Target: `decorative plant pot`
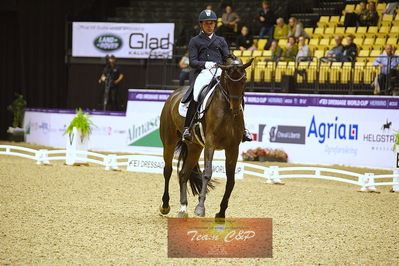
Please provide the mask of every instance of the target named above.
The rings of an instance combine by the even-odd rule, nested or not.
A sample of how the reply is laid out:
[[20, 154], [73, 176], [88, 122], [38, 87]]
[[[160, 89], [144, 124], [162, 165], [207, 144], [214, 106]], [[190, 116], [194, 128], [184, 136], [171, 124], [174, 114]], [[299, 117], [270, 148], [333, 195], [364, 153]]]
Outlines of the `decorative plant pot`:
[[24, 142], [25, 140], [25, 138], [24, 133], [8, 133], [8, 140], [14, 142]]
[[258, 157], [260, 162], [264, 162], [268, 160], [268, 156], [264, 155], [259, 155], [259, 157]]
[[66, 164], [69, 165], [87, 165], [87, 154], [80, 152], [87, 152], [88, 150], [88, 136], [82, 136], [81, 132], [75, 127], [74, 126], [72, 133], [72, 134], [66, 136]]

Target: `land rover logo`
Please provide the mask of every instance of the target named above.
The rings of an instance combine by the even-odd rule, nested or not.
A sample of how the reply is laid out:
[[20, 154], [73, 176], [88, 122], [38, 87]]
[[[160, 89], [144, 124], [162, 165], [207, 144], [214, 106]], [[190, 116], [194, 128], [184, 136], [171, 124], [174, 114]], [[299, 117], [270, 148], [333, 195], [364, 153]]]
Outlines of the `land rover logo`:
[[113, 51], [118, 49], [121, 48], [122, 44], [122, 39], [114, 35], [108, 34], [104, 34], [106, 35], [101, 35], [97, 37], [94, 41], [94, 46], [99, 49], [105, 51]]

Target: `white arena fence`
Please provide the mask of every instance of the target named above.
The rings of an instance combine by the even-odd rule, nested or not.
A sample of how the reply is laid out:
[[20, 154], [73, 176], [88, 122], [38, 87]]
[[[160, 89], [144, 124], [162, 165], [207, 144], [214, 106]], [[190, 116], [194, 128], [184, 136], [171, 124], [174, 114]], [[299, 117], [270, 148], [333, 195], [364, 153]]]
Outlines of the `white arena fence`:
[[[266, 182], [272, 184], [283, 184], [282, 179], [303, 178], [307, 178], [320, 179], [348, 183], [360, 187], [359, 191], [372, 192], [377, 191], [376, 186], [392, 186], [392, 191], [399, 191], [399, 171], [394, 169], [392, 174], [378, 175], [371, 173], [358, 174], [358, 173], [330, 168], [318, 167], [282, 167], [274, 166], [266, 167], [250, 163], [246, 163], [238, 162], [237, 168], [241, 167], [241, 170], [236, 170], [236, 177], [241, 178], [245, 175], [250, 175], [260, 177], [266, 179]], [[94, 152], [73, 150], [49, 150], [43, 149], [37, 150], [18, 146], [4, 145], [0, 145], [0, 154], [20, 157], [35, 160], [38, 165], [48, 165], [52, 161], [66, 161], [68, 157], [74, 157], [79, 160], [104, 166], [106, 170], [118, 170], [121, 166], [126, 167], [128, 171], [158, 173], [162, 173], [163, 169], [163, 158], [158, 156], [138, 155], [118, 155], [112, 154], [106, 155]], [[135, 166], [133, 162], [138, 158], [145, 158], [147, 163], [145, 166]], [[214, 165], [218, 162], [219, 166], [225, 165], [223, 161], [214, 161]], [[333, 176], [336, 174], [347, 176], [348, 178]], [[381, 179], [393, 180], [389, 181], [376, 182]], [[213, 177], [221, 177], [225, 175], [217, 174]], [[87, 156], [95, 157], [89, 159]], [[202, 161], [199, 165], [203, 165]], [[224, 169], [220, 172], [224, 173]]]

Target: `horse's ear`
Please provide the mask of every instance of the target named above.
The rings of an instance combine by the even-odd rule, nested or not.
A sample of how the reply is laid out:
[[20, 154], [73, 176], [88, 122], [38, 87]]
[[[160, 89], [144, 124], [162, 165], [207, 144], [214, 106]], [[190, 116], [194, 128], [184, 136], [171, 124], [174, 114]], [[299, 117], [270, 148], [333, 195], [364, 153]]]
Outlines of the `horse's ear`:
[[255, 58], [251, 58], [248, 63], [244, 64], [243, 67], [245, 69], [251, 65], [254, 59]]

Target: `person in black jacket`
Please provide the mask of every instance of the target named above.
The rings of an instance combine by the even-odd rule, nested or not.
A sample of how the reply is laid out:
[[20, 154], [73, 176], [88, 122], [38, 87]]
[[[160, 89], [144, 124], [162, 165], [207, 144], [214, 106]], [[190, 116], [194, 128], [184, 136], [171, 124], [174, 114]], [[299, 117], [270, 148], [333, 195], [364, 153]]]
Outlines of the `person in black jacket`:
[[356, 60], [357, 54], [357, 47], [355, 43], [353, 42], [354, 38], [353, 34], [346, 37], [347, 44], [343, 46], [343, 52], [342, 61], [345, 62], [353, 62]]
[[247, 26], [243, 26], [241, 30], [241, 34], [237, 37], [236, 42], [236, 47], [241, 50], [256, 50], [256, 47], [255, 47], [252, 35], [249, 34], [249, 30]]
[[[192, 97], [186, 116], [184, 128], [182, 136], [183, 141], [191, 141], [192, 137], [190, 131], [192, 120], [198, 108], [198, 98], [202, 89], [210, 83], [213, 77], [219, 77], [223, 73], [221, 69], [216, 66], [219, 64], [223, 64], [230, 55], [228, 46], [224, 38], [217, 36], [214, 32], [216, 27], [217, 17], [214, 11], [210, 10], [203, 10], [199, 16], [199, 21], [201, 29], [201, 33], [190, 40], [188, 49], [189, 51], [189, 63], [191, 68], [194, 69], [194, 86], [191, 86], [181, 102], [186, 102]], [[251, 135], [245, 130], [243, 141], [251, 141], [252, 139]]]
[[262, 4], [262, 8], [259, 12], [259, 21], [261, 25], [260, 34], [259, 32], [259, 37], [262, 38], [266, 36], [270, 39], [273, 37], [273, 30], [276, 18], [274, 14], [270, 8], [270, 2], [268, 1], [263, 1]]

